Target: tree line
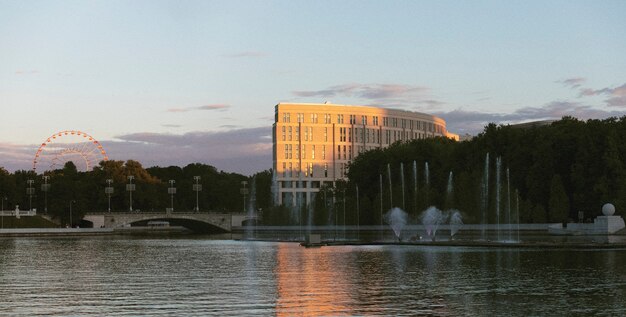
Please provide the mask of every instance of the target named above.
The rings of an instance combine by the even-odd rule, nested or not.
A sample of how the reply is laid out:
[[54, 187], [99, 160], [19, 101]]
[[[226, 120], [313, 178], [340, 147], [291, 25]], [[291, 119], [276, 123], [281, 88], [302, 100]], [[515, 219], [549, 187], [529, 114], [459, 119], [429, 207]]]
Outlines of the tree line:
[[[505, 211], [510, 211], [511, 218], [519, 217], [521, 222], [537, 223], [579, 221], [579, 211], [587, 221], [600, 214], [602, 205], [609, 202], [614, 204], [618, 214], [624, 214], [626, 202], [626, 117], [583, 121], [568, 116], [550, 124], [524, 127], [518, 126], [488, 124], [482, 133], [468, 141], [457, 142], [444, 138], [433, 138], [396, 143], [385, 149], [372, 150], [357, 156], [350, 165], [347, 183], [338, 185], [345, 187], [349, 209], [356, 208], [356, 187], [359, 189], [359, 212], [361, 224], [379, 224], [381, 209], [385, 212], [392, 207], [404, 208], [415, 222], [429, 205], [443, 210], [456, 209], [461, 210], [465, 223], [481, 223], [485, 207], [489, 223], [495, 223], [496, 210], [500, 210], [500, 221], [505, 222]], [[497, 181], [497, 160], [500, 160], [500, 182]], [[351, 212], [350, 221], [354, 224], [356, 214]], [[416, 165], [417, 179], [414, 174], [413, 161]], [[392, 179], [390, 188], [388, 180], [390, 174]], [[487, 187], [485, 174], [489, 174]], [[381, 175], [383, 192], [380, 192]], [[405, 185], [402, 193], [402, 178]], [[401, 174], [401, 163], [405, 174]]]
[[[132, 211], [163, 212], [170, 207], [171, 201], [168, 192], [169, 180], [175, 180], [174, 211], [193, 211], [198, 203], [200, 212], [242, 212], [244, 208], [243, 196], [240, 191], [242, 181], [248, 181], [248, 187], [253, 183], [258, 194], [255, 198], [256, 208], [268, 208], [271, 203], [270, 187], [271, 171], [262, 171], [250, 177], [235, 173], [219, 171], [213, 166], [196, 163], [181, 167], [176, 166], [144, 168], [139, 162], [133, 160], [123, 161], [110, 160], [101, 162], [93, 170], [85, 172], [78, 171], [74, 163], [70, 161], [65, 164], [63, 168], [38, 174], [33, 171], [19, 170], [11, 174], [0, 166], [0, 198], [5, 210], [14, 210], [18, 204], [21, 210], [36, 209], [38, 213], [46, 213], [64, 223], [69, 223], [71, 204], [74, 222], [88, 212], [101, 212], [109, 210], [109, 197], [104, 191], [108, 185], [107, 180], [112, 180], [110, 185], [113, 189], [110, 199], [110, 207], [113, 212], [130, 211], [130, 196], [125, 186], [129, 183], [128, 176], [133, 176], [132, 183], [136, 185], [132, 195]], [[199, 176], [198, 184], [203, 188], [196, 193], [192, 187], [196, 183], [195, 176]], [[46, 192], [41, 185], [47, 182], [50, 186]], [[28, 195], [29, 187], [33, 188], [33, 195]]]

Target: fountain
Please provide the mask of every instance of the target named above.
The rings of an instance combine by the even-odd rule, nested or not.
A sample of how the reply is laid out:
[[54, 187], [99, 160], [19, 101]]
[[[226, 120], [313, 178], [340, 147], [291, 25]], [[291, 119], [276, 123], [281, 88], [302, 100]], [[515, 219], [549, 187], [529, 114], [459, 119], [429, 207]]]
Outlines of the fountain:
[[414, 214], [418, 213], [417, 212], [417, 171], [417, 167], [415, 159], [413, 162], [413, 171], [414, 189]]
[[390, 165], [388, 162], [387, 167], [388, 179], [389, 183], [389, 187], [390, 195], [389, 194], [390, 200], [390, 208], [393, 208], [392, 184], [392, 179], [391, 174]]
[[385, 214], [385, 221], [389, 224], [393, 231], [398, 241], [401, 241], [401, 236], [402, 230], [405, 226], [407, 222], [407, 213], [402, 210], [403, 209], [397, 208], [393, 208]]
[[500, 236], [500, 193], [501, 189], [500, 185], [501, 157], [497, 157], [496, 160], [496, 223], [497, 241], [501, 241]]
[[247, 215], [248, 223], [245, 227], [245, 232], [248, 239], [254, 238], [254, 226], [256, 226], [256, 177], [252, 177], [250, 183], [250, 187], [249, 192], [250, 194], [247, 206]]
[[481, 194], [482, 198], [481, 200], [482, 204], [481, 209], [482, 207], [482, 221], [481, 236], [482, 240], [486, 240], [486, 226], [488, 221], [487, 216], [488, 203], [489, 185], [489, 153], [487, 153], [485, 160], [484, 171], [482, 183], [482, 190]]
[[457, 210], [453, 209], [448, 211], [450, 214], [449, 227], [450, 225], [450, 236], [453, 237], [458, 231], [463, 224], [461, 213]]
[[512, 224], [511, 217], [511, 202], [510, 181], [510, 173], [509, 168], [506, 169], [507, 185], [507, 208], [506, 206], [507, 212], [507, 220], [508, 226], [507, 224], [509, 234], [508, 241], [513, 241], [512, 238], [512, 233], [511, 222]]
[[424, 227], [425, 227], [427, 236], [434, 241], [438, 227], [444, 220], [443, 214], [440, 210], [433, 206], [431, 206], [422, 213], [421, 220]]
[[402, 197], [402, 208], [405, 209], [406, 209], [405, 202], [405, 188], [404, 175], [404, 171], [403, 164], [401, 161], [400, 166], [401, 181]]

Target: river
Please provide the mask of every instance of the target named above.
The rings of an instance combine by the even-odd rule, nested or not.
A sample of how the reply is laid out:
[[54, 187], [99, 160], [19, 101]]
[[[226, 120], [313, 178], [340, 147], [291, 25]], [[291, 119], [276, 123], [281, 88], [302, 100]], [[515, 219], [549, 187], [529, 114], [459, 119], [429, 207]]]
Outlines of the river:
[[626, 315], [626, 250], [562, 250], [413, 246], [337, 246], [307, 249], [293, 243], [216, 240], [210, 237], [156, 238], [116, 236], [70, 238], [0, 238], [0, 316], [262, 316], [327, 315], [519, 316]]

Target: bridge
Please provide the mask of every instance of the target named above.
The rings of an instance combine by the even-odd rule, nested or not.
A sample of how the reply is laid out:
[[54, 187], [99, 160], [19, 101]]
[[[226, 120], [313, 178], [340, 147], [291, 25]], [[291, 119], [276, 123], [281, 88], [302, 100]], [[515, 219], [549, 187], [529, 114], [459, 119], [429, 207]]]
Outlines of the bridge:
[[175, 226], [182, 226], [196, 232], [209, 233], [217, 233], [230, 232], [232, 224], [231, 219], [231, 214], [190, 212], [127, 212], [123, 213], [115, 212], [102, 212], [98, 213], [87, 213], [82, 220], [92, 223], [94, 228], [116, 228], [134, 226], [146, 226], [149, 221], [166, 221]]

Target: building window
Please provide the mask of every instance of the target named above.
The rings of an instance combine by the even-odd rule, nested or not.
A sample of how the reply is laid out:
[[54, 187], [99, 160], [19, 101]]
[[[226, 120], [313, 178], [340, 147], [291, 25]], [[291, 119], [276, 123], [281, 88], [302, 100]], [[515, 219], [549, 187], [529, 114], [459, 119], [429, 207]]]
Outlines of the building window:
[[351, 115], [349, 116], [350, 120], [350, 124], [356, 124], [356, 115]]
[[318, 123], [318, 117], [316, 113], [312, 113], [311, 116], [311, 123]]
[[295, 128], [295, 140], [300, 140], [300, 127], [298, 126], [296, 127]]
[[324, 177], [326, 177], [327, 179], [328, 175], [328, 163], [325, 163], [324, 166]]
[[374, 126], [378, 126], [378, 116], [373, 116], [373, 124]]
[[284, 162], [282, 163], [283, 171], [283, 177], [284, 179], [287, 175], [286, 162]]
[[286, 139], [286, 127], [284, 126], [282, 126], [282, 141], [285, 141]]
[[346, 160], [347, 158], [346, 151], [346, 147], [344, 144], [343, 149], [343, 159]]
[[342, 114], [338, 114], [337, 117], [337, 123], [339, 124], [343, 124], [344, 122], [344, 115]]
[[292, 163], [289, 163], [289, 176], [290, 178], [293, 177], [293, 167]]
[[290, 121], [290, 113], [283, 113], [283, 123], [289, 123]]
[[315, 159], [315, 145], [312, 145], [311, 157], [314, 161]]
[[348, 146], [348, 152], [349, 158], [351, 161], [352, 157], [352, 146]]
[[337, 148], [337, 159], [341, 159], [341, 145], [338, 145]]
[[302, 159], [306, 159], [306, 145], [303, 144], [302, 147]]
[[326, 124], [330, 124], [331, 122], [331, 115], [329, 114], [325, 114], [324, 117], [324, 123]]
[[290, 125], [288, 128], [288, 140], [291, 141], [292, 141], [292, 128]]
[[322, 148], [322, 159], [324, 159], [325, 161], [326, 157], [326, 152], [325, 148], [326, 150], [326, 145], [323, 145]]
[[362, 125], [367, 125], [367, 116], [363, 115], [364, 116], [361, 116]]
[[304, 113], [297, 113], [297, 122], [299, 123], [303, 123], [304, 121]]
[[304, 140], [307, 141], [308, 141], [309, 135], [309, 131], [308, 127], [305, 127], [305, 135]]
[[386, 117], [383, 117], [383, 126], [387, 127], [388, 125], [389, 127], [389, 121], [388, 119], [390, 118]]

